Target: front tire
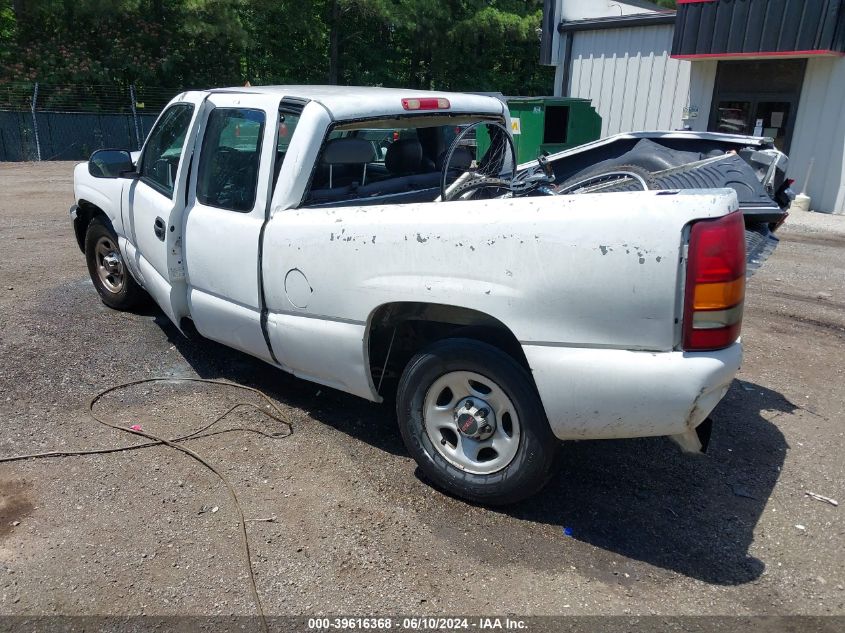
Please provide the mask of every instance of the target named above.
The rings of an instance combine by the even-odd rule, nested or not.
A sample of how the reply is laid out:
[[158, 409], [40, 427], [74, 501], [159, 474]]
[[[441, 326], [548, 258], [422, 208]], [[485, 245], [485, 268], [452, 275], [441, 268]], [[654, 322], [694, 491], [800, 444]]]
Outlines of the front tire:
[[116, 310], [129, 311], [145, 303], [147, 295], [134, 279], [126, 266], [119, 248], [117, 236], [108, 220], [100, 215], [93, 218], [87, 228], [85, 239], [85, 255], [90, 276], [95, 287], [103, 302], [108, 306]]
[[490, 505], [500, 505], [514, 503], [537, 493], [552, 476], [560, 444], [551, 431], [539, 397], [528, 372], [500, 349], [475, 340], [455, 338], [436, 342], [410, 360], [401, 378], [397, 395], [397, 416], [404, 443], [426, 477], [439, 488], [470, 501]]

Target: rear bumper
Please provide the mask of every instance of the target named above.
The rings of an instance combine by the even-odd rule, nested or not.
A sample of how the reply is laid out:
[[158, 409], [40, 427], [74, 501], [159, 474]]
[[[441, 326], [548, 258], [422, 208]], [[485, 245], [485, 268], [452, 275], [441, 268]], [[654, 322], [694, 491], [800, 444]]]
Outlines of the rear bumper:
[[678, 352], [648, 352], [527, 345], [523, 346], [553, 432], [560, 439], [597, 439], [626, 438], [683, 434], [699, 425], [724, 396], [741, 364], [743, 346], [738, 342], [728, 348], [713, 352], [692, 353]]

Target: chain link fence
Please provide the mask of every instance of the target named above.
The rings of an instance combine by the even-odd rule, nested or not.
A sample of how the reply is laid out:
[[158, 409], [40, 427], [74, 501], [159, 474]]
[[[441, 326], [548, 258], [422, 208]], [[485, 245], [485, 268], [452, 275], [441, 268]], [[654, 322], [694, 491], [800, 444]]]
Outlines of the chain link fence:
[[104, 148], [139, 149], [159, 113], [175, 93], [165, 89], [129, 86], [43, 84], [33, 83], [9, 83], [0, 85], [0, 161], [80, 160], [88, 158], [93, 151]]

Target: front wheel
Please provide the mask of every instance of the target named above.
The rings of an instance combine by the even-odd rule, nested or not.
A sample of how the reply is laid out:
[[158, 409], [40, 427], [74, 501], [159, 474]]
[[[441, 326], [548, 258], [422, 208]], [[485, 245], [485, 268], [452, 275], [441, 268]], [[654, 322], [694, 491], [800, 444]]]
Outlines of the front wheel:
[[127, 311], [142, 305], [147, 298], [145, 291], [138, 285], [125, 265], [118, 244], [117, 236], [107, 219], [100, 217], [96, 217], [91, 220], [86, 232], [85, 243], [85, 252], [88, 270], [93, 283], [103, 302], [111, 308], [123, 311]]
[[485, 343], [468, 339], [447, 339], [433, 344], [410, 361], [401, 378], [397, 395], [397, 415], [404, 443], [428, 479], [440, 488], [470, 501], [493, 505], [513, 503], [537, 493], [552, 475], [560, 444], [551, 431], [538, 395], [528, 372], [505, 353]]

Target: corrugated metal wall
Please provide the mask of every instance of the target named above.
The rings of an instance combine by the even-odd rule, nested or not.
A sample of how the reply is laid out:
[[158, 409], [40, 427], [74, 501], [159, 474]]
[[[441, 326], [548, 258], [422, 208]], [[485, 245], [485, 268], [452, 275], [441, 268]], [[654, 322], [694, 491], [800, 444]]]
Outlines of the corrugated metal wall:
[[690, 63], [669, 58], [673, 36], [673, 26], [666, 25], [578, 32], [574, 33], [569, 96], [591, 99], [603, 119], [602, 136], [636, 130], [669, 130], [682, 128], [683, 109], [687, 104], [690, 85]]
[[712, 60], [701, 60], [691, 63], [691, 72], [689, 106], [697, 109], [697, 117], [684, 122], [694, 131], [707, 131], [708, 127], [715, 85], [715, 81], [718, 68], [718, 61]]
[[845, 98], [845, 58], [809, 58], [790, 153], [790, 177], [796, 178], [796, 190], [804, 189], [806, 172], [811, 160], [815, 159], [807, 193], [812, 197], [812, 208], [817, 211], [841, 214], [845, 213], [845, 119], [842, 115]]

